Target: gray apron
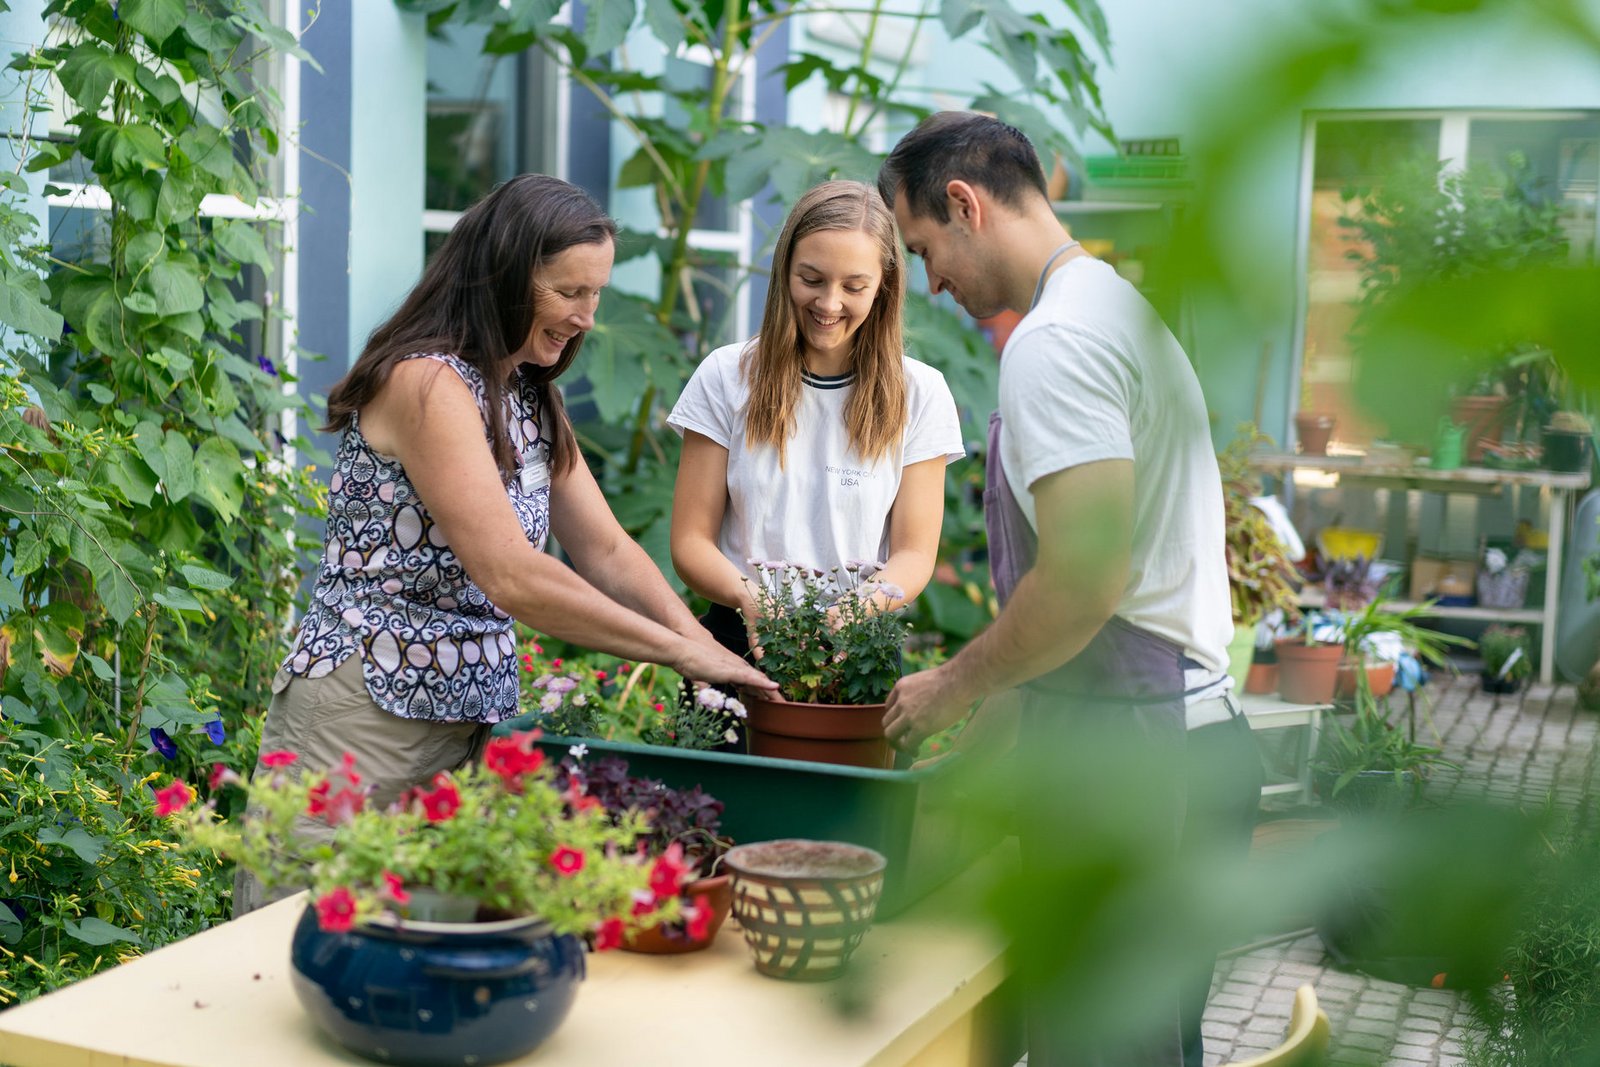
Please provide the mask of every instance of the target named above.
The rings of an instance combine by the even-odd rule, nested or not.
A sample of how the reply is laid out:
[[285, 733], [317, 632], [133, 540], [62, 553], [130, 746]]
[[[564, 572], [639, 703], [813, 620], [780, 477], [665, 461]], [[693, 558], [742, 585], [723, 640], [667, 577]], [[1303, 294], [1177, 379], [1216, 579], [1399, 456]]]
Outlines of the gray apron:
[[[1147, 895], [1152, 889], [1146, 864], [1159, 882], [1176, 855], [1184, 817], [1185, 788], [1184, 653], [1173, 643], [1114, 616], [1072, 661], [1022, 686], [1018, 823], [1029, 914], [1017, 919], [1033, 936], [1013, 939], [1015, 962], [1027, 999], [1030, 1067], [1173, 1067], [1182, 1063], [1177, 988], [1159, 967], [1130, 995], [1149, 1006], [1142, 1021], [1108, 1028], [1096, 957], [1125, 951], [1137, 959], [1139, 939], [1150, 935], [1126, 917], [1105, 913], [1101, 881], [1107, 868], [1129, 871], [1126, 892]], [[994, 412], [989, 425], [984, 506], [992, 581], [1002, 606], [1037, 559], [1037, 537], [1006, 480], [1000, 453], [1001, 414]]]

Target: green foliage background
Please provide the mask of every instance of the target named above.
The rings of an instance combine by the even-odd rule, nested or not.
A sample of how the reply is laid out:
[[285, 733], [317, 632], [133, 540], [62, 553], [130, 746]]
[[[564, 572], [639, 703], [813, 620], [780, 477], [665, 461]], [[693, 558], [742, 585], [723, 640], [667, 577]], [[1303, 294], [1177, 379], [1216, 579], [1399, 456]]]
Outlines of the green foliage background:
[[[48, 46], [17, 56], [11, 67], [21, 85], [40, 85], [51, 71], [67, 95], [71, 138], [31, 144], [27, 169], [66, 168], [110, 192], [101, 239], [71, 258], [34, 235], [18, 175], [0, 177], [0, 313], [9, 368], [0, 383], [0, 629], [5, 649], [0, 712], [0, 1004], [26, 997], [188, 932], [216, 917], [219, 894], [208, 867], [172, 857], [165, 829], [153, 817], [151, 785], [170, 773], [203, 783], [213, 762], [248, 770], [259, 729], [306, 543], [297, 521], [322, 509], [321, 490], [306, 472], [285, 465], [280, 415], [306, 407], [262, 353], [266, 314], [256, 298], [272, 262], [270, 228], [256, 222], [200, 218], [201, 200], [213, 193], [256, 204], [278, 139], [274, 94], [258, 75], [273, 51], [299, 48], [253, 1], [53, 0], [44, 12], [55, 25]], [[31, 401], [22, 384], [32, 388], [52, 428], [41, 431], [21, 418]], [[152, 752], [153, 730], [171, 736], [171, 759]]]

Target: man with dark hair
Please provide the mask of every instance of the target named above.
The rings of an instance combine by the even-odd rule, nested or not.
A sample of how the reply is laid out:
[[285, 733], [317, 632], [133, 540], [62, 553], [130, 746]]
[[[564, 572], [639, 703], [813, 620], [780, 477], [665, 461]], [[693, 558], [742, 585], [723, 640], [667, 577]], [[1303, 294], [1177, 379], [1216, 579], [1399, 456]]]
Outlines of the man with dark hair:
[[1089, 961], [1064, 959], [1054, 972], [1018, 949], [1029, 996], [1030, 1064], [1200, 1064], [1200, 1024], [1215, 954], [1205, 945], [1181, 982], [1161, 966], [1147, 966], [1141, 939], [1189, 905], [1171, 878], [1179, 851], [1203, 851], [1197, 842], [1223, 836], [1237, 855], [1247, 849], [1261, 782], [1260, 760], [1225, 673], [1231, 623], [1221, 487], [1201, 388], [1183, 349], [1140, 293], [1071, 238], [1048, 201], [1038, 156], [1020, 131], [987, 116], [946, 112], [928, 118], [898, 144], [880, 171], [879, 189], [894, 211], [909, 251], [923, 260], [932, 293], [947, 292], [976, 318], [1009, 308], [1025, 314], [1001, 353], [999, 410], [991, 420], [985, 500], [991, 573], [1003, 609], [995, 622], [942, 667], [903, 678], [889, 698], [885, 731], [902, 748], [958, 721], [978, 700], [1014, 686], [1022, 689], [1020, 833], [1030, 890], [1056, 898], [1038, 903], [1039, 940], [1059, 955], [1090, 942], [1113, 970], [1145, 967], [1136, 1004], [1107, 1004], [1105, 986], [1071, 970]]

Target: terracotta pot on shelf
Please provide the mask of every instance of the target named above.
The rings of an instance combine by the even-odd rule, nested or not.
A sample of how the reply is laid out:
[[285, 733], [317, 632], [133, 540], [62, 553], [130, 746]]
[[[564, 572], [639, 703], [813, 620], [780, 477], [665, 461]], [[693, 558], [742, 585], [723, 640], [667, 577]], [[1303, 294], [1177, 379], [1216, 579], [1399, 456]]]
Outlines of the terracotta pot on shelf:
[[1277, 642], [1279, 670], [1279, 692], [1285, 701], [1303, 704], [1327, 704], [1333, 700], [1336, 687], [1339, 665], [1343, 655], [1343, 646], [1336, 644], [1307, 644], [1300, 640], [1290, 639]]
[[1279, 665], [1275, 662], [1252, 662], [1246, 677], [1244, 688], [1246, 694], [1267, 695], [1277, 692], [1279, 684]]
[[[1386, 662], [1365, 665], [1365, 670], [1369, 689], [1373, 698], [1386, 696], [1393, 690], [1395, 675], [1395, 664]], [[1336, 678], [1335, 699], [1354, 700], [1358, 692], [1357, 671], [1360, 667], [1359, 663], [1346, 659], [1339, 664]]]
[[1451, 420], [1465, 428], [1465, 440], [1464, 453], [1467, 462], [1476, 464], [1482, 461], [1486, 444], [1498, 444], [1508, 404], [1508, 398], [1496, 395], [1468, 396], [1454, 398], [1451, 407]]
[[625, 950], [643, 954], [678, 954], [701, 950], [711, 945], [730, 911], [733, 897], [732, 878], [730, 874], [722, 874], [707, 878], [698, 879], [687, 884], [682, 891], [696, 906], [711, 908], [712, 915], [707, 936], [700, 940], [691, 940], [681, 923], [669, 924], [670, 930], [659, 926], [641, 930], [625, 939], [621, 947]]
[[1299, 443], [1300, 453], [1308, 455], [1325, 455], [1336, 421], [1332, 414], [1317, 412], [1300, 411], [1295, 417], [1296, 436]]
[[894, 752], [883, 732], [884, 704], [844, 705], [769, 700], [746, 693], [745, 702], [748, 712], [746, 725], [751, 755], [881, 769], [893, 769]]

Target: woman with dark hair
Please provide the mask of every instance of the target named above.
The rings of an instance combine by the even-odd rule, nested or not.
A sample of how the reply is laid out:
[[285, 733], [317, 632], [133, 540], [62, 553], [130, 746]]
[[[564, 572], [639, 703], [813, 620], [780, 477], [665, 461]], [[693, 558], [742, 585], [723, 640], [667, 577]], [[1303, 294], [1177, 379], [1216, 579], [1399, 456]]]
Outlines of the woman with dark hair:
[[874, 600], [883, 610], [906, 604], [923, 590], [934, 569], [944, 507], [944, 466], [964, 453], [959, 417], [941, 373], [905, 355], [902, 334], [905, 264], [893, 218], [875, 189], [855, 181], [830, 181], [808, 191], [791, 211], [775, 247], [761, 333], [750, 341], [715, 350], [701, 363], [667, 421], [684, 436], [670, 534], [674, 566], [687, 585], [713, 602], [705, 623], [728, 648], [745, 653], [756, 615], [753, 560], [783, 559], [817, 569], [856, 561], [883, 561]]
[[[771, 689], [770, 681], [716, 643], [615, 519], [578, 449], [554, 382], [574, 363], [612, 269], [616, 225], [583, 190], [555, 178], [526, 174], [507, 182], [465, 212], [398, 311], [372, 334], [361, 356], [329, 395], [327, 430], [343, 432], [330, 481], [326, 545], [309, 608], [275, 681], [260, 750], [297, 752], [293, 770], [335, 768], [351, 753], [369, 803], [388, 804], [405, 790], [476, 756], [493, 724], [519, 712], [513, 619], [560, 638], [629, 659], [664, 663], [697, 680]], [[541, 550], [551, 532], [565, 549], [571, 568]]]

